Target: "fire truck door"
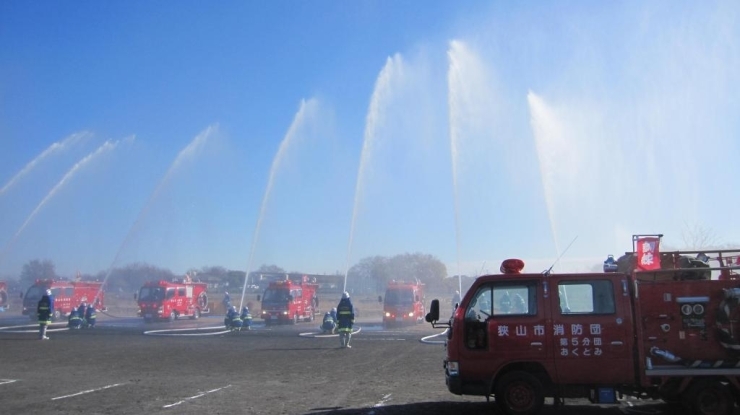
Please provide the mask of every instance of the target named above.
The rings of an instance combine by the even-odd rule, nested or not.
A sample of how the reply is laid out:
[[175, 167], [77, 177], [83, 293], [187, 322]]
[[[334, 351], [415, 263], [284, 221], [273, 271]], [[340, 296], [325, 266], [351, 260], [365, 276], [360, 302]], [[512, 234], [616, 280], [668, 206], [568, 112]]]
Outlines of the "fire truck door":
[[552, 304], [552, 330], [554, 345], [554, 356], [558, 383], [573, 384], [589, 384], [631, 382], [634, 378], [634, 367], [632, 354], [633, 342], [632, 312], [626, 276], [619, 274], [596, 275], [591, 279], [574, 279], [566, 275], [552, 276], [550, 280], [556, 295]]
[[551, 358], [551, 335], [546, 331], [547, 309], [543, 304], [544, 296], [537, 280], [517, 280], [515, 281], [497, 281], [481, 286], [477, 291], [465, 310], [463, 342], [461, 362], [469, 362], [470, 367], [464, 368], [474, 378], [482, 380], [490, 379], [491, 375], [509, 361], [529, 361], [542, 362]]
[[187, 287], [186, 285], [186, 296], [189, 300], [190, 299], [193, 297], [193, 289], [192, 285], [188, 285]]

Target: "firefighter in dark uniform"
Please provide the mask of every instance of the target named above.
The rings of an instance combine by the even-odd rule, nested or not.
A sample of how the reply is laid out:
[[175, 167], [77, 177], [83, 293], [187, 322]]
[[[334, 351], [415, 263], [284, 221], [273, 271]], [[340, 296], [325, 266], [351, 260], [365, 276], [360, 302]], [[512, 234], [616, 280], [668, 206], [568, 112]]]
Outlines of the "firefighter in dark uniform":
[[82, 323], [82, 319], [79, 314], [76, 308], [72, 308], [72, 309], [68, 318], [68, 327], [71, 329], [78, 329], [81, 327]]
[[349, 293], [345, 291], [342, 295], [342, 298], [337, 307], [337, 320], [338, 318], [337, 330], [339, 334], [341, 347], [344, 348], [351, 348], [350, 342], [354, 320], [354, 308], [350, 300]]
[[96, 321], [96, 316], [97, 318], [95, 305], [91, 303], [92, 304], [89, 304], [85, 313], [86, 327], [90, 328], [94, 328]]
[[43, 340], [47, 340], [50, 338], [46, 336], [47, 327], [51, 323], [53, 312], [53, 301], [51, 295], [51, 290], [47, 289], [45, 293], [41, 298], [38, 303], [37, 308], [37, 314], [39, 325], [39, 339]]
[[241, 314], [240, 317], [243, 323], [243, 327], [247, 330], [251, 330], [251, 327], [253, 318], [247, 306], [243, 306]]
[[80, 317], [81, 321], [81, 327], [83, 327], [86, 325], [85, 316], [87, 307], [86, 302], [83, 301], [78, 307], [77, 310], [78, 316]]

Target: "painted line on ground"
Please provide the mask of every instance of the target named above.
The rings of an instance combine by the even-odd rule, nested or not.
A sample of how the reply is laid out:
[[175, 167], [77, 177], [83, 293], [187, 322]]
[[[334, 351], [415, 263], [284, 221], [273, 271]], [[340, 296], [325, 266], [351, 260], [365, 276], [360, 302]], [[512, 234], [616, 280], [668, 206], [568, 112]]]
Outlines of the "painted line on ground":
[[0, 385], [8, 384], [13, 383], [18, 381], [19, 380], [5, 379], [0, 379]]
[[123, 383], [117, 383], [119, 384], [114, 384], [105, 386], [100, 388], [92, 389], [83, 391], [73, 394], [57, 397], [51, 399], [52, 401], [81, 395], [99, 391], [119, 386], [123, 385]]
[[[338, 333], [334, 334], [323, 334], [323, 332], [307, 332], [303, 333], [299, 333], [299, 336], [303, 337], [318, 338], [329, 338], [338, 337], [339, 335]], [[358, 333], [360, 332], [362, 328], [358, 326], [357, 330], [352, 332], [353, 335]]]
[[[392, 394], [386, 394], [381, 400], [374, 405], [373, 404], [373, 408], [378, 408], [382, 407], [389, 401]], [[367, 415], [375, 415], [375, 411], [374, 409], [367, 412]]]
[[442, 332], [434, 335], [424, 337], [420, 339], [420, 342], [427, 344], [445, 344], [447, 340], [429, 340], [437, 337], [446, 336], [449, 330], [450, 329], [446, 329]]
[[[144, 335], [163, 336], [207, 336], [225, 334], [230, 332], [230, 330], [224, 330], [224, 326], [214, 326], [212, 327], [186, 328], [172, 329], [150, 330], [143, 333]], [[205, 333], [181, 333], [183, 332], [202, 331], [206, 330], [221, 330], [216, 332], [212, 331]]]
[[167, 405], [164, 405], [163, 408], [168, 408], [176, 406], [186, 402], [187, 401], [199, 398], [208, 394], [213, 393], [219, 391], [223, 389], [229, 388], [233, 385], [229, 385], [211, 390], [198, 394], [197, 395], [185, 398], [175, 403]]
[[[0, 327], [0, 332], [5, 333], [39, 333], [39, 324], [37, 323], [35, 324], [30, 324], [11, 326], [4, 327]], [[47, 332], [56, 332], [70, 330], [66, 327], [67, 323], [63, 322], [49, 324], [51, 325], [47, 328]], [[51, 328], [56, 325], [57, 326], [64, 326], [57, 328]], [[22, 329], [24, 330], [17, 330]]]

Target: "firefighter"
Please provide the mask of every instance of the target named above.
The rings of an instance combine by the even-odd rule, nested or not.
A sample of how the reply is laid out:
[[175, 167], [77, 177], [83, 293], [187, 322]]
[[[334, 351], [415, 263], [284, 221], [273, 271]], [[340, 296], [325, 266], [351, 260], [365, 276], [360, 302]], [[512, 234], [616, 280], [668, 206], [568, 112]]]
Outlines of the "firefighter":
[[222, 301], [224, 308], [227, 312], [227, 314], [231, 307], [231, 302], [229, 293], [225, 291], [224, 293], [224, 297]]
[[94, 304], [90, 304], [87, 308], [85, 314], [85, 323], [87, 328], [94, 328], [96, 321], [96, 309]]
[[85, 317], [87, 306], [85, 301], [84, 301], [78, 306], [77, 311], [79, 318], [80, 316], [81, 322], [81, 327], [84, 327], [86, 323]]
[[238, 331], [242, 328], [243, 323], [238, 312], [237, 311], [235, 306], [231, 306], [228, 310], [225, 321], [225, 324], [227, 328], [233, 331]]
[[247, 330], [251, 330], [252, 319], [253, 319], [251, 314], [247, 306], [244, 306], [242, 310], [241, 315], [240, 317], [243, 323], [243, 328], [244, 326]]
[[82, 323], [82, 319], [79, 314], [77, 310], [78, 309], [72, 308], [68, 318], [68, 327], [71, 329], [78, 329], [81, 327]]
[[325, 313], [322, 323], [321, 328], [322, 331], [331, 333], [333, 334], [336, 328], [336, 322], [334, 317], [330, 311]]
[[349, 293], [345, 291], [342, 295], [342, 297], [337, 307], [338, 325], [337, 331], [339, 332], [340, 342], [342, 348], [351, 348], [350, 342], [354, 320], [354, 308], [351, 302]]
[[50, 338], [46, 336], [47, 327], [51, 323], [53, 312], [53, 302], [51, 292], [48, 288], [45, 293], [41, 298], [38, 303], [37, 308], [37, 316], [39, 324], [39, 340], [47, 340]]
[[335, 322], [337, 321], [337, 308], [335, 307], [331, 309], [331, 313], [330, 311], [332, 317]]

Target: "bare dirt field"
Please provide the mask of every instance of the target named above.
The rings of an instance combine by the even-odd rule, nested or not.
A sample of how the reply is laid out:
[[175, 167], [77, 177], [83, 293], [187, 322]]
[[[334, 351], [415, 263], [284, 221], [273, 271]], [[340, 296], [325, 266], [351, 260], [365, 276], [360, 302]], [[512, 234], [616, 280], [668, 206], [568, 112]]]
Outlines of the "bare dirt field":
[[[337, 337], [316, 337], [318, 322], [266, 327], [256, 320], [254, 331], [218, 334], [223, 316], [209, 316], [196, 321], [187, 320], [164, 323], [147, 324], [131, 315], [100, 315], [96, 329], [68, 331], [60, 324], [54, 326], [48, 341], [38, 340], [35, 326], [29, 326], [28, 318], [9, 311], [0, 314], [0, 412], [4, 414], [137, 414], [168, 413], [227, 414], [361, 414], [365, 415], [454, 414], [498, 414], [495, 403], [486, 403], [484, 398], [451, 395], [445, 388], [442, 366], [444, 345], [422, 343], [420, 339], [441, 332], [425, 324], [401, 329], [385, 330], [368, 304], [364, 314], [360, 303], [361, 315], [356, 325], [362, 330], [352, 338], [352, 349], [339, 349]], [[624, 401], [617, 405], [599, 407], [582, 401], [567, 401], [564, 407], [546, 406], [543, 415], [570, 414], [599, 415], [627, 413], [646, 414], [671, 414], [669, 407], [656, 402]], [[144, 334], [155, 329], [166, 331]]]

